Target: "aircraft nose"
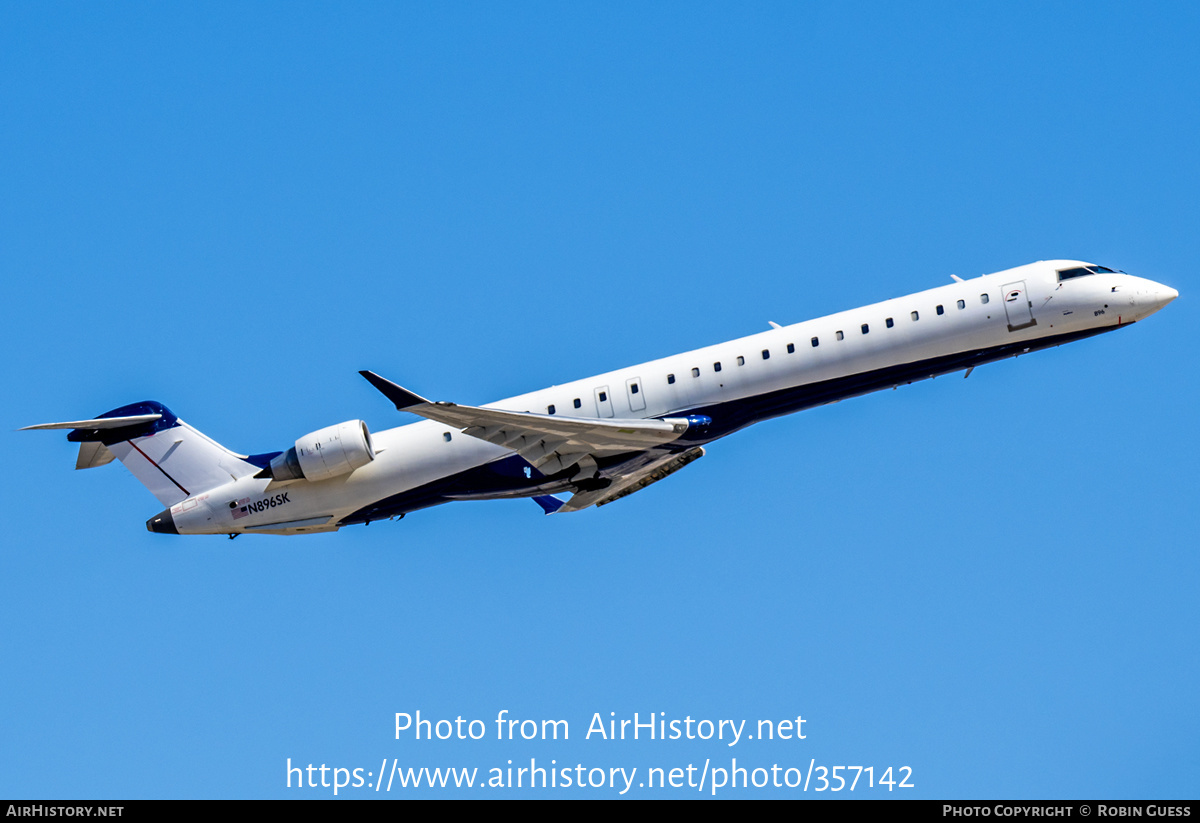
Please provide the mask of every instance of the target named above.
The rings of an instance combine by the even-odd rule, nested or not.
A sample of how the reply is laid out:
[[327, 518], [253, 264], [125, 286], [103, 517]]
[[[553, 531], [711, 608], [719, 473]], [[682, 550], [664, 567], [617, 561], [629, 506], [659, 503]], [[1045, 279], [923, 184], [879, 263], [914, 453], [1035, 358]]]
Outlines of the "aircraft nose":
[[1160, 310], [1178, 297], [1178, 291], [1165, 285], [1152, 281], [1145, 281], [1145, 286], [1139, 289], [1138, 302], [1138, 317], [1145, 317]]
[[1164, 307], [1178, 297], [1178, 291], [1162, 284], [1154, 283], [1150, 293], [1151, 311], [1157, 311]]

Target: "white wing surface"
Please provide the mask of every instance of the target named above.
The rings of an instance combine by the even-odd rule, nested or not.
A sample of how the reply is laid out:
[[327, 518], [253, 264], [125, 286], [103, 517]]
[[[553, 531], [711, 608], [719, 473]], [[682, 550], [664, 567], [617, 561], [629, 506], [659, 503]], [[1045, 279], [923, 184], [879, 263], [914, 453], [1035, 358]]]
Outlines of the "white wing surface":
[[362, 371], [362, 375], [401, 410], [459, 428], [463, 433], [513, 450], [545, 474], [551, 475], [578, 464], [581, 468], [576, 477], [594, 476], [597, 458], [642, 451], [674, 442], [689, 429], [690, 421], [685, 418], [639, 419], [600, 419], [536, 414], [429, 401], [369, 371]]

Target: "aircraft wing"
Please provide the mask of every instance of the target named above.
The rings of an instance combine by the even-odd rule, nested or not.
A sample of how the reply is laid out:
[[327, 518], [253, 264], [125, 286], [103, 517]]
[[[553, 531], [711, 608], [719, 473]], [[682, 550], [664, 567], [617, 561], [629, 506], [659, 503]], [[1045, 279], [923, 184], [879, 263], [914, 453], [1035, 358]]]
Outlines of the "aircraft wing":
[[637, 492], [677, 471], [705, 454], [703, 447], [695, 447], [685, 452], [667, 455], [661, 460], [644, 467], [632, 473], [614, 478], [611, 485], [603, 489], [577, 492], [555, 511], [565, 513], [578, 511], [594, 505], [599, 507]]
[[399, 409], [461, 429], [466, 434], [514, 450], [544, 474], [551, 475], [577, 464], [581, 467], [577, 476], [591, 476], [595, 469], [595, 458], [645, 450], [675, 441], [696, 422], [687, 418], [641, 419], [600, 419], [536, 414], [429, 401], [369, 371], [361, 371], [362, 375]]

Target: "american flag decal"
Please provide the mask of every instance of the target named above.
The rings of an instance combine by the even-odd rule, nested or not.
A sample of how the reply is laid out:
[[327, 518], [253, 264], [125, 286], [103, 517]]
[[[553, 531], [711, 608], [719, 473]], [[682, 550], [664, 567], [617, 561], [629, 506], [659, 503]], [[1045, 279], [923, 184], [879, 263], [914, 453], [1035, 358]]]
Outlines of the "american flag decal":
[[234, 520], [247, 516], [248, 512], [247, 504], [250, 498], [246, 497], [234, 502], [230, 503], [230, 507], [232, 510], [232, 516]]

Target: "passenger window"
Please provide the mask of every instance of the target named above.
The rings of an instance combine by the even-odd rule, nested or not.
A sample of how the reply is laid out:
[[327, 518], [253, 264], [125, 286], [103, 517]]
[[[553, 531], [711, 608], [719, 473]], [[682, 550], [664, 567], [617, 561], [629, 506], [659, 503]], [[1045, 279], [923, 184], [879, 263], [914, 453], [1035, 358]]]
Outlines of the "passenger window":
[[444, 441], [447, 442], [451, 442], [452, 438], [452, 436], [450, 432], [444, 432], [443, 437]]
[[721, 363], [718, 361], [713, 364], [714, 372], [720, 372], [722, 368]]
[[915, 322], [919, 320], [919, 313], [918, 311], [914, 311], [912, 312], [911, 313], [911, 319]]
[[692, 368], [692, 376], [697, 379], [700, 375], [700, 370], [697, 368]]
[[630, 390], [631, 394], [635, 394], [635, 395], [639, 393], [639, 386], [636, 382], [630, 385]]
[[795, 352], [795, 347], [794, 343], [789, 343], [787, 346], [787, 351], [790, 355], [791, 354]]
[[941, 304], [936, 307], [936, 311], [937, 315], [943, 315], [944, 313], [944, 308]]
[[989, 295], [985, 293], [980, 295], [980, 300], [982, 304], [987, 304], [989, 301]]
[[811, 340], [811, 344], [814, 348], [819, 346], [819, 338], [814, 336]]
[[844, 339], [844, 335], [843, 331], [839, 330], [838, 330], [835, 335], [837, 340], [840, 341]]
[[607, 400], [607, 396], [606, 392], [600, 392], [599, 397], [600, 402], [606, 402]]
[[737, 359], [737, 365], [741, 366], [745, 364], [745, 360], [743, 356], [738, 356]]
[[966, 308], [965, 307], [965, 300], [959, 299], [957, 302], [957, 308], [961, 310]]
[[869, 324], [862, 324], [861, 328], [862, 334], [864, 334], [865, 335], [869, 333]]
[[578, 409], [581, 408], [581, 399], [579, 398], [575, 398], [573, 402], [574, 408]]
[[667, 376], [667, 380], [668, 384], [674, 384], [675, 382], [675, 376], [674, 374], [670, 374]]
[[550, 415], [554, 415], [556, 410], [556, 406], [552, 404], [547, 407], [548, 414]]
[[769, 351], [768, 349], [764, 349], [763, 351], [762, 349], [762, 359], [765, 360], [769, 359], [770, 355]]
[[893, 318], [888, 318], [886, 319], [885, 324], [887, 328], [891, 328], [894, 326], [894, 322]]

